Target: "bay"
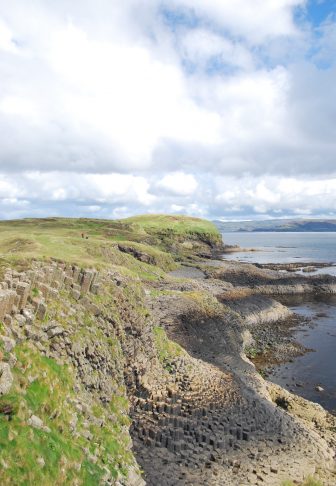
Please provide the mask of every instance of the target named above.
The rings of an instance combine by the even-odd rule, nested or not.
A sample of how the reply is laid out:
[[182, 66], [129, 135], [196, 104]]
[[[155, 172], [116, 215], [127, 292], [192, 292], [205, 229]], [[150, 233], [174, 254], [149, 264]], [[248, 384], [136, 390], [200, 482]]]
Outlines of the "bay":
[[[300, 344], [312, 350], [288, 363], [275, 366], [268, 379], [305, 398], [318, 403], [328, 410], [335, 413], [336, 409], [336, 296], [318, 299], [308, 296], [297, 296], [284, 303], [294, 312], [306, 318], [311, 319], [311, 325], [297, 328], [294, 332], [294, 337]], [[321, 263], [330, 263], [329, 267], [318, 269], [315, 273], [324, 273], [336, 275], [336, 233], [305, 233], [255, 232], [253, 233], [223, 233], [224, 243], [230, 245], [238, 245], [243, 248], [252, 248], [258, 251], [236, 252], [228, 253], [223, 256], [224, 260], [229, 260], [253, 263], [308, 263], [312, 262]]]
[[245, 262], [266, 264], [267, 263], [308, 263], [312, 262], [321, 263], [331, 263], [330, 267], [319, 269], [313, 273], [327, 273], [332, 275], [336, 275], [336, 233], [304, 233], [258, 232], [234, 233], [222, 233], [224, 243], [230, 245], [238, 245], [242, 248], [253, 249], [257, 251], [248, 251], [228, 253], [224, 255], [224, 260], [233, 260]]

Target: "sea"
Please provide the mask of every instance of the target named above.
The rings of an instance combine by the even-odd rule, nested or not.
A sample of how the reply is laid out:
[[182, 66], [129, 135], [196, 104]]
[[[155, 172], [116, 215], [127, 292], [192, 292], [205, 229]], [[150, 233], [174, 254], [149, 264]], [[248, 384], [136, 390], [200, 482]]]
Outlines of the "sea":
[[[310, 350], [304, 355], [295, 359], [291, 362], [275, 366], [268, 379], [307, 399], [318, 403], [331, 412], [336, 414], [336, 296], [321, 298], [316, 298], [309, 296], [289, 297], [285, 303], [294, 312], [310, 319], [310, 324], [300, 326], [294, 330], [294, 336], [297, 341]], [[251, 233], [223, 233], [223, 240], [225, 244], [238, 245], [242, 248], [253, 249], [257, 251], [236, 252], [224, 255], [223, 259], [254, 263], [309, 263], [313, 262], [330, 263], [327, 267], [319, 269], [313, 273], [322, 273], [336, 275], [336, 233], [304, 233], [255, 232]]]

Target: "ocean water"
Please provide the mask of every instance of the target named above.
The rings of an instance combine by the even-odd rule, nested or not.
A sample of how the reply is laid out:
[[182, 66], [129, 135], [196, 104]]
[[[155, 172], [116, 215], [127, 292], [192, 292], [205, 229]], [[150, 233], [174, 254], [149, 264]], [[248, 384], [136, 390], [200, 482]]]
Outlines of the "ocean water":
[[246, 252], [236, 252], [223, 255], [224, 259], [255, 263], [305, 263], [314, 262], [331, 263], [330, 267], [318, 269], [316, 273], [325, 273], [336, 275], [336, 233], [299, 233], [261, 232], [255, 232], [251, 233], [222, 233], [224, 243], [231, 245], [238, 245], [242, 248], [252, 248], [258, 251]]
[[[305, 398], [318, 403], [328, 410], [336, 414], [336, 374], [335, 370], [336, 358], [336, 296], [317, 299], [311, 296], [296, 296], [282, 300], [294, 312], [311, 320], [311, 326], [302, 325], [294, 331], [294, 338], [307, 348], [312, 350], [290, 362], [275, 367], [268, 379]], [[248, 252], [237, 252], [224, 255], [224, 259], [255, 263], [328, 262], [330, 266], [319, 269], [315, 273], [325, 273], [336, 275], [336, 233], [257, 233], [223, 233], [223, 239], [226, 244], [232, 245], [236, 244], [243, 248], [253, 248], [260, 251]], [[321, 386], [324, 391], [318, 391], [316, 386]]]
[[[295, 330], [294, 335], [295, 339], [307, 348], [313, 350], [293, 360], [293, 362], [283, 364], [274, 368], [268, 379], [273, 382], [307, 399], [318, 403], [328, 410], [336, 414], [336, 381], [335, 364], [336, 342], [336, 296], [321, 300], [296, 302], [287, 303], [288, 307], [301, 316], [311, 319], [311, 324], [307, 326], [301, 326]], [[318, 391], [317, 386], [323, 387], [323, 391]]]

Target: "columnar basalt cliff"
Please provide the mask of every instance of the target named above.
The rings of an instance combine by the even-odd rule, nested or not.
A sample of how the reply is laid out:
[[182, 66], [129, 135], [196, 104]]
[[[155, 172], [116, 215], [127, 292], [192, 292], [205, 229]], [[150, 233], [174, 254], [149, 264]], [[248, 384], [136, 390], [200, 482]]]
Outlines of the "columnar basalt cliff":
[[[244, 352], [253, 342], [255, 328], [264, 324], [277, 326], [291, 316], [287, 308], [272, 298], [263, 295], [286, 291], [336, 292], [335, 279], [288, 276], [254, 267], [208, 259], [222, 249], [219, 235], [209, 223], [187, 218], [152, 216], [118, 222], [56, 219], [2, 223], [0, 241], [0, 478], [3, 485], [145, 485], [280, 485], [286, 480], [303, 481], [308, 475], [317, 475], [326, 486], [335, 484], [335, 419], [325, 411], [264, 381]], [[286, 410], [278, 405], [284, 397], [293, 406]], [[179, 266], [181, 260], [189, 266]]]

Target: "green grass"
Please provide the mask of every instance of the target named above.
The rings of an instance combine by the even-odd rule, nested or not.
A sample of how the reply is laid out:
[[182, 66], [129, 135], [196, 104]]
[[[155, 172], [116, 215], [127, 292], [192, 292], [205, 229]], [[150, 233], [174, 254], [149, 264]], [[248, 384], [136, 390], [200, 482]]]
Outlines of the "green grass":
[[[128, 449], [128, 437], [124, 435], [124, 426], [129, 426], [129, 420], [127, 416], [128, 404], [124, 394], [124, 390], [120, 390], [120, 396], [114, 396], [107, 409], [98, 402], [92, 410], [97, 418], [111, 414], [115, 416], [115, 422], [107, 422], [103, 428], [91, 424], [90, 431], [94, 437], [94, 444], [89, 443], [85, 438], [72, 435], [69, 424], [72, 415], [76, 412], [72, 400], [75, 396], [73, 389], [74, 377], [72, 370], [68, 366], [58, 364], [53, 360], [40, 355], [38, 351], [27, 344], [20, 344], [15, 348], [18, 361], [14, 370], [14, 385], [10, 393], [0, 398], [0, 426], [1, 486], [17, 486], [39, 484], [50, 486], [59, 485], [97, 485], [105, 473], [103, 467], [105, 463], [115, 478], [119, 472], [126, 473], [124, 467], [132, 462], [132, 457]], [[88, 446], [92, 453], [97, 444], [104, 451], [100, 456], [100, 461], [95, 463], [88, 459], [83, 449]], [[46, 426], [50, 428], [50, 432], [34, 428], [27, 424], [32, 413], [40, 418]], [[11, 410], [10, 419], [3, 413], [9, 406]], [[43, 468], [39, 463], [42, 459], [44, 463]]]
[[[123, 356], [120, 339], [111, 335], [107, 338], [88, 311], [83, 311], [80, 319], [66, 315], [70, 300], [67, 290], [62, 292], [58, 298], [50, 300], [48, 304], [49, 319], [55, 319], [66, 327], [71, 324], [77, 326], [72, 336], [72, 343], [80, 342], [85, 347], [86, 343], [99, 342], [115, 362], [116, 372], [110, 379], [115, 391], [109, 403], [104, 405], [94, 395], [90, 395], [92, 413], [96, 418], [106, 420], [103, 427], [93, 421], [89, 421], [89, 430], [94, 439], [89, 441], [81, 435], [86, 418], [76, 407], [75, 399], [86, 396], [84, 392], [74, 392], [74, 384], [78, 382], [73, 366], [59, 364], [55, 360], [44, 356], [29, 342], [19, 344], [13, 349], [18, 362], [13, 369], [14, 383], [9, 393], [0, 398], [0, 466], [1, 486], [45, 485], [94, 486], [101, 483], [107, 467], [112, 477], [116, 478], [121, 475], [127, 475], [127, 468], [135, 462], [130, 447], [128, 431], [130, 425], [129, 406], [123, 381]], [[126, 289], [132, 297], [132, 301], [128, 300], [123, 288], [112, 292], [112, 284], [106, 286], [106, 292], [94, 297], [102, 308], [110, 315], [121, 319], [118, 313], [121, 307], [118, 294], [122, 300], [123, 307], [138, 309], [144, 314], [139, 280], [134, 278]], [[32, 413], [40, 418], [50, 431], [35, 429], [27, 423]], [[76, 433], [72, 433], [70, 423], [74, 415], [78, 418]], [[91, 459], [95, 454], [95, 448], [99, 448], [98, 461]]]
[[186, 298], [191, 300], [196, 305], [198, 312], [202, 314], [208, 318], [212, 318], [217, 317], [223, 314], [224, 308], [213, 295], [207, 292], [203, 291], [192, 291], [188, 292], [184, 292], [183, 295]]
[[247, 346], [244, 351], [246, 355], [249, 359], [253, 359], [257, 357], [260, 352], [259, 350], [252, 346]]
[[134, 224], [143, 230], [150, 233], [159, 233], [168, 230], [175, 234], [207, 234], [217, 236], [218, 234], [218, 230], [212, 222], [198, 218], [185, 216], [161, 215], [148, 214], [150, 215], [145, 215], [137, 216], [125, 219], [124, 222]]
[[177, 357], [181, 356], [184, 352], [183, 348], [176, 343], [168, 339], [167, 335], [165, 331], [162, 327], [157, 326], [153, 328], [154, 338], [156, 348], [159, 359], [164, 368], [169, 372], [170, 372], [172, 368], [172, 364]]
[[124, 266], [138, 272], [148, 273], [146, 265], [142, 263], [142, 269], [134, 262], [135, 258], [119, 251], [117, 247], [119, 242], [131, 243], [154, 258], [156, 266], [166, 271], [174, 267], [172, 257], [168, 251], [173, 240], [193, 238], [204, 239], [211, 243], [220, 241], [220, 236], [215, 226], [210, 222], [196, 218], [181, 216], [147, 215], [121, 220], [104, 220], [60, 218], [28, 219], [8, 221], [0, 221], [0, 272], [9, 265], [14, 266], [19, 269], [27, 267], [32, 259], [42, 259], [47, 260], [52, 258], [71, 263], [76, 263], [84, 267], [92, 267], [101, 268], [109, 264]]
[[123, 244], [127, 247], [133, 248], [135, 250], [146, 255], [152, 259], [154, 265], [166, 271], [172, 270], [176, 268], [177, 266], [173, 259], [171, 254], [149, 245], [144, 244], [136, 242], [128, 241], [124, 241]]

